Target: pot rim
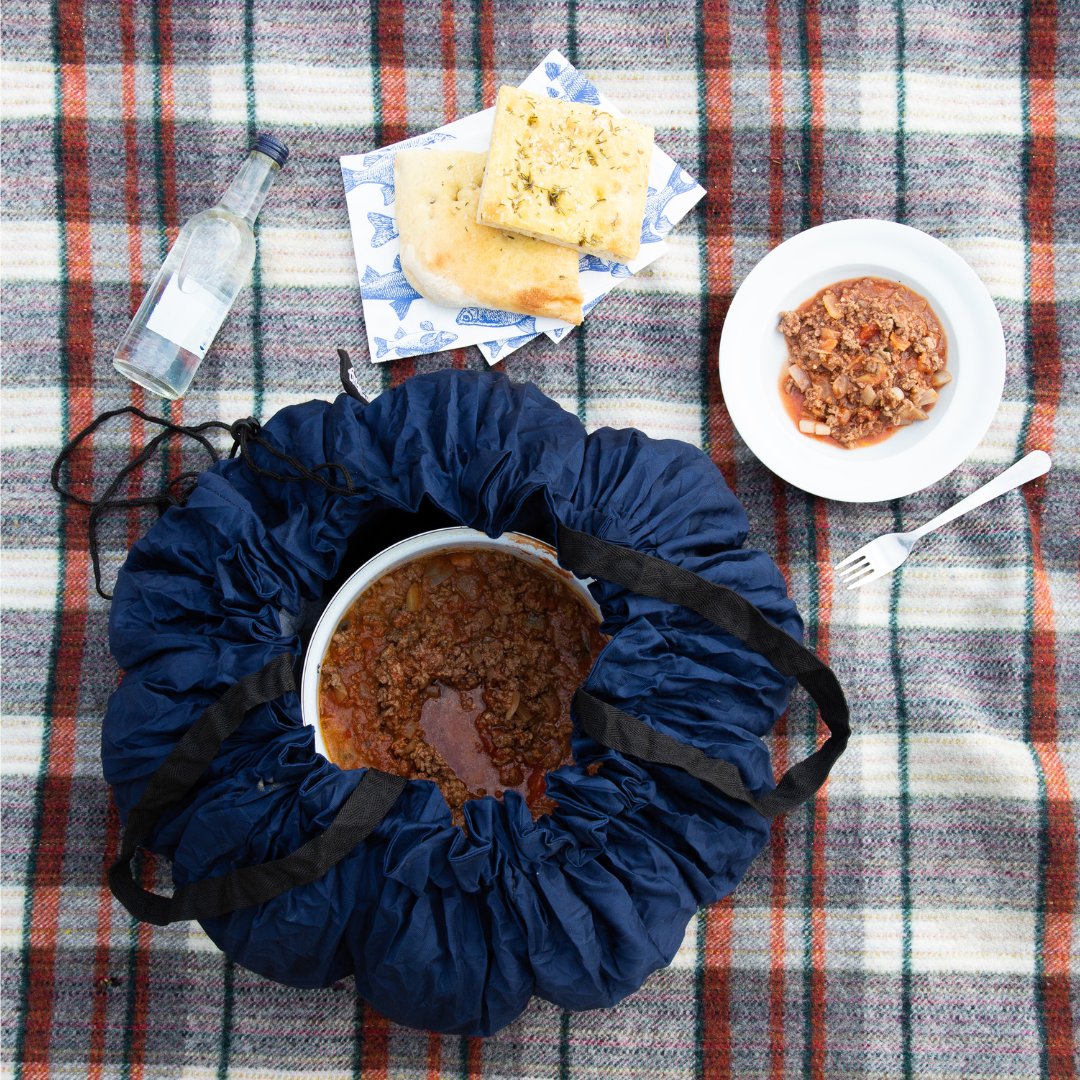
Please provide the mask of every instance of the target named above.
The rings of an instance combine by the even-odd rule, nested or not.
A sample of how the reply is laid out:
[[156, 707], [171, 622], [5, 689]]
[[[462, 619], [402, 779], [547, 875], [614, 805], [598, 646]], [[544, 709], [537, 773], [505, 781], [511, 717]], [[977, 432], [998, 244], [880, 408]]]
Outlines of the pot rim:
[[305, 649], [301, 682], [301, 710], [304, 724], [313, 728], [316, 751], [330, 761], [322, 735], [318, 704], [322, 659], [342, 617], [359, 595], [379, 578], [413, 559], [439, 551], [464, 548], [507, 551], [533, 565], [540, 567], [564, 580], [598, 618], [602, 617], [599, 607], [587, 588], [590, 581], [578, 578], [559, 565], [555, 549], [545, 542], [523, 533], [509, 532], [493, 538], [482, 532], [468, 527], [448, 527], [423, 532], [390, 545], [361, 565], [336, 592], [322, 612]]

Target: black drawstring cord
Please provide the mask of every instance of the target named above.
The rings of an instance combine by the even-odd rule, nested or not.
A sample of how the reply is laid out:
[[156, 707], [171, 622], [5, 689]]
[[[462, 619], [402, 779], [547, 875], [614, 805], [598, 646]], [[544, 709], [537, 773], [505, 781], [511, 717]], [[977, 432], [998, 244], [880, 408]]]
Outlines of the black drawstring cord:
[[[201, 443], [215, 462], [220, 458], [217, 450], [203, 432], [214, 428], [230, 431], [229, 425], [219, 421], [211, 421], [192, 427], [177, 425], [163, 418], [153, 416], [134, 406], [125, 407], [105, 412], [96, 417], [64, 446], [52, 466], [50, 480], [54, 489], [64, 498], [82, 505], [93, 507], [101, 499], [88, 499], [61, 485], [60, 474], [64, 464], [85, 440], [104, 424], [115, 417], [129, 414], [138, 416], [145, 422], [157, 424], [165, 429], [156, 436], [127, 464], [110, 485], [111, 491], [115, 491], [126, 476], [149, 460], [162, 442], [174, 433], [181, 432]], [[150, 497], [157, 500], [165, 496]], [[136, 505], [150, 505], [141, 502]]]
[[[112, 595], [102, 589], [98, 526], [101, 517], [108, 511], [155, 507], [160, 515], [172, 505], [181, 505], [189, 495], [193, 483], [175, 495], [171, 489], [183, 481], [190, 480], [199, 473], [185, 473], [171, 481], [164, 490], [152, 495], [116, 499], [116, 493], [132, 473], [143, 466], [155, 455], [162, 443], [179, 434], [195, 439], [207, 452], [213, 464], [221, 457], [205, 432], [215, 429], [230, 431], [230, 425], [216, 420], [193, 426], [177, 425], [166, 419], [151, 415], [132, 405], [99, 414], [63, 447], [53, 464], [50, 475], [51, 485], [63, 499], [88, 507], [88, 547], [94, 574], [95, 587], [99, 595], [111, 601]], [[63, 485], [60, 478], [63, 467], [85, 440], [108, 421], [123, 415], [136, 415], [145, 422], [158, 425], [163, 428], [113, 478], [98, 498], [88, 498]]]
[[[343, 464], [336, 462], [321, 463], [308, 469], [299, 459], [280, 450], [261, 436], [261, 427], [256, 419], [248, 418], [235, 422], [229, 429], [234, 439], [234, 447], [229, 457], [234, 457], [238, 448], [241, 459], [255, 472], [270, 479], [282, 482], [306, 480], [317, 484], [326, 490], [328, 494], [349, 495], [355, 494], [356, 490], [349, 472]], [[256, 464], [248, 445], [260, 447], [272, 456], [294, 469], [293, 475], [279, 473]], [[340, 473], [345, 483], [340, 485], [319, 475], [323, 471]]]
[[[356, 494], [356, 488], [349, 470], [340, 462], [327, 462], [308, 467], [297, 458], [279, 449], [264, 437], [259, 422], [251, 417], [230, 423], [213, 420], [196, 425], [176, 424], [164, 418], [151, 415], [134, 406], [125, 406], [99, 415], [63, 447], [53, 464], [50, 475], [51, 485], [63, 499], [88, 507], [88, 544], [97, 592], [106, 600], [113, 599], [102, 587], [98, 532], [99, 520], [110, 511], [155, 507], [161, 515], [170, 507], [184, 505], [195, 486], [200, 470], [188, 471], [169, 481], [162, 490], [151, 496], [115, 497], [130, 475], [154, 457], [161, 445], [176, 436], [191, 438], [201, 445], [211, 459], [208, 468], [222, 457], [206, 433], [216, 430], [228, 432], [234, 442], [227, 457], [239, 456], [252, 472], [279, 482], [309, 481], [324, 489], [329, 494], [346, 496]], [[63, 485], [61, 478], [62, 469], [85, 440], [108, 421], [123, 415], [133, 415], [162, 428], [112, 479], [98, 498], [88, 498]], [[254, 448], [259, 448], [291, 469], [291, 473], [280, 472], [257, 464], [253, 452]], [[348, 367], [348, 353], [338, 350], [343, 370]], [[353, 385], [351, 395], [366, 404]]]

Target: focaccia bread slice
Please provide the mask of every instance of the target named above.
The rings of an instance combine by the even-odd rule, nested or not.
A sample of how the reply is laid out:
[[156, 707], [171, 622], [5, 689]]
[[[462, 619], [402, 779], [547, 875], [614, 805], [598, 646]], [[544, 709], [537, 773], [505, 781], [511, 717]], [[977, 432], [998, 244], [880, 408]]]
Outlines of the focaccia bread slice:
[[477, 305], [527, 315], [553, 317], [579, 325], [583, 316], [577, 254], [559, 246], [476, 223], [477, 212], [486, 154], [451, 150], [415, 149], [398, 151], [394, 165], [397, 228], [399, 232], [402, 270], [412, 287], [434, 303], [453, 308]]
[[648, 177], [653, 147], [653, 128], [591, 106], [546, 98], [505, 85], [498, 93], [493, 133], [480, 201], [480, 223], [505, 228], [624, 263], [637, 256], [648, 189]]

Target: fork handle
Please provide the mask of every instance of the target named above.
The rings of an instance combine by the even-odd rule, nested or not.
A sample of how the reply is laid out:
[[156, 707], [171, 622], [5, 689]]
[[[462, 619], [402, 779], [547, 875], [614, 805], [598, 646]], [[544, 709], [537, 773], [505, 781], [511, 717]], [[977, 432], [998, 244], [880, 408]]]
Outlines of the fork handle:
[[996, 477], [944, 512], [908, 534], [912, 540], [916, 540], [937, 528], [990, 501], [1048, 472], [1051, 466], [1051, 459], [1047, 453], [1041, 450], [1035, 450], [1025, 456]]

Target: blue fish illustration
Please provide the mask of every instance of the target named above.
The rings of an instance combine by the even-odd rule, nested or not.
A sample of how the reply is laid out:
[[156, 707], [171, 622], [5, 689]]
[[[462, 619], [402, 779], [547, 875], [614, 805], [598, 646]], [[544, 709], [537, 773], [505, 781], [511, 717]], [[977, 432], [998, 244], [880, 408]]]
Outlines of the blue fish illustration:
[[433, 323], [429, 321], [420, 322], [421, 331], [409, 334], [400, 326], [392, 339], [374, 338], [377, 347], [376, 360], [390, 354], [398, 358], [425, 353], [441, 351], [457, 340], [458, 335], [443, 331], [435, 331]]
[[363, 185], [374, 184], [380, 186], [384, 207], [394, 200], [394, 159], [393, 154], [370, 155], [374, 160], [370, 166], [365, 163], [362, 169], [352, 169], [342, 165], [342, 174], [346, 194]]
[[375, 184], [380, 187], [384, 206], [390, 204], [394, 198], [394, 157], [397, 149], [408, 148], [416, 148], [446, 141], [454, 141], [454, 136], [438, 131], [424, 134], [399, 144], [363, 155], [360, 169], [353, 169], [345, 166], [341, 167], [345, 191], [349, 193], [361, 185]]
[[397, 150], [424, 147], [447, 141], [453, 141], [455, 136], [439, 131], [432, 131], [403, 141], [390, 147], [385, 147], [364, 155], [361, 162], [362, 167], [366, 169], [377, 163], [383, 158], [388, 157], [392, 160]]
[[660, 189], [649, 188], [647, 198], [642, 229], [641, 243], [649, 243], [660, 241], [674, 226], [663, 214], [668, 205], [677, 195], [693, 190], [697, 184], [676, 164], [665, 185]]
[[579, 271], [584, 272], [590, 271], [595, 272], [607, 273], [614, 278], [625, 278], [631, 276], [632, 272], [625, 264], [605, 260], [591, 254], [581, 255], [579, 262]]
[[[597, 90], [585, 77], [571, 67], [564, 68], [553, 62], [548, 62], [545, 66], [545, 74], [550, 81], [558, 83], [564, 92], [567, 99], [571, 101], [600, 105], [600, 100]], [[560, 97], [559, 92], [548, 86], [547, 90], [549, 97]]]
[[523, 334], [536, 334], [535, 320], [534, 316], [523, 316], [519, 314], [499, 310], [476, 307], [465, 307], [460, 310], [456, 317], [456, 322], [460, 325], [472, 325], [498, 327], [511, 327], [519, 330]]
[[398, 232], [394, 218], [388, 215], [379, 214], [371, 211], [367, 217], [374, 230], [371, 242], [372, 247], [379, 247], [398, 237]]
[[360, 283], [362, 295], [367, 299], [388, 301], [399, 319], [404, 318], [413, 302], [422, 297], [410, 285], [401, 270], [400, 257], [394, 259], [392, 271], [381, 276], [372, 267], [367, 266]]
[[513, 349], [523, 345], [537, 336], [539, 336], [535, 333], [528, 333], [502, 340], [484, 343], [487, 349], [488, 349], [492, 360], [497, 359], [500, 353], [505, 349]]

